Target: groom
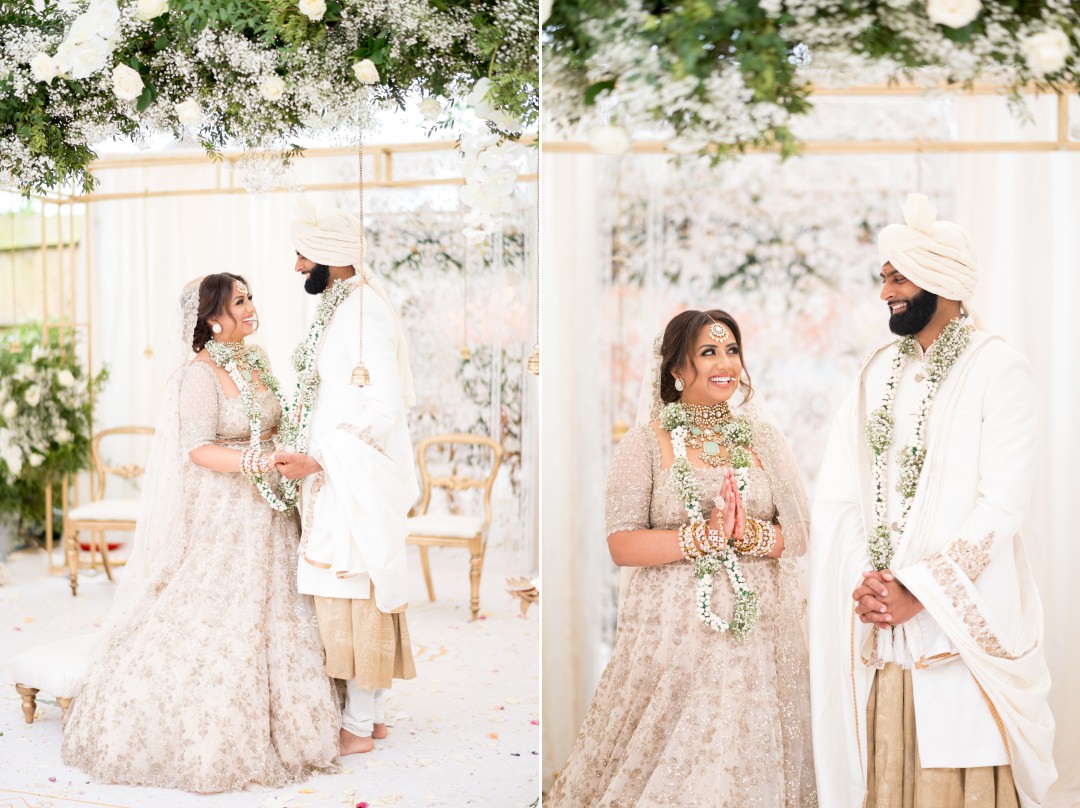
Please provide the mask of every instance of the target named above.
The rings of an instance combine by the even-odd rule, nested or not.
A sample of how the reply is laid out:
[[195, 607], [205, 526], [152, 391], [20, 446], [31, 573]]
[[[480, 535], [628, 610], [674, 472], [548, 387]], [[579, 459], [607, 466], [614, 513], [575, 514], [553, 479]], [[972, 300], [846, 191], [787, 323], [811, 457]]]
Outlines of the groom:
[[346, 682], [340, 741], [340, 755], [372, 751], [375, 739], [386, 738], [382, 699], [393, 678], [408, 679], [416, 677], [405, 613], [407, 597], [405, 545], [407, 512], [418, 496], [406, 411], [413, 401], [412, 379], [401, 325], [384, 292], [363, 270], [363, 246], [360, 222], [343, 210], [304, 214], [290, 226], [297, 257], [293, 270], [304, 277], [304, 291], [321, 297], [315, 320], [294, 355], [300, 387], [288, 451], [277, 454], [279, 471], [288, 480], [304, 479], [301, 489], [302, 532], [298, 570], [299, 591], [312, 595], [325, 652], [327, 675]]
[[926, 804], [947, 808], [969, 805], [1036, 806], [1057, 776], [1051, 757], [1054, 723], [1046, 700], [1050, 682], [1044, 657], [1042, 612], [1021, 536], [1036, 474], [1035, 406], [1031, 365], [1001, 339], [975, 330], [962, 318], [978, 277], [969, 236], [956, 224], [940, 221], [926, 197], [912, 193], [903, 207], [905, 223], [890, 225], [879, 236], [881, 298], [888, 308], [890, 329], [900, 337], [872, 353], [834, 423], [818, 481], [812, 524], [809, 628], [815, 762], [821, 804], [830, 808], [877, 808]]

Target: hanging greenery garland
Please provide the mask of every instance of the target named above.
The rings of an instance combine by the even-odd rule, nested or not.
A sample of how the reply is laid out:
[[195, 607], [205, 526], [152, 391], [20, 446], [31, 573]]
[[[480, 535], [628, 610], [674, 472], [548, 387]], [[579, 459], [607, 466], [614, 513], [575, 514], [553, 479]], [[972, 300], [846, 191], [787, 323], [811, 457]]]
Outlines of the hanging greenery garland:
[[1000, 83], [1016, 98], [1026, 85], [1073, 91], [1080, 76], [1079, 27], [1074, 3], [1064, 0], [1030, 3], [1011, 0], [888, 0], [866, 3], [831, 0], [730, 0], [726, 2], [663, 2], [659, 0], [554, 0], [545, 21], [545, 117], [558, 124], [591, 124], [597, 149], [623, 152], [629, 145], [625, 130], [666, 128], [677, 136], [673, 151], [710, 153], [715, 159], [752, 147], [777, 147], [783, 154], [795, 153], [798, 145], [790, 127], [794, 119], [810, 111], [811, 79], [827, 64], [829, 74], [857, 84], [873, 71], [911, 78], [930, 68], [935, 81], [964, 86], [984, 77]]
[[271, 148], [287, 157], [299, 150], [295, 140], [321, 131], [364, 126], [374, 106], [404, 106], [409, 93], [422, 95], [421, 112], [434, 128], [452, 124], [456, 101], [480, 90], [491, 130], [511, 134], [535, 122], [538, 109], [538, 23], [535, 4], [524, 0], [27, 0], [0, 3], [0, 183], [39, 193], [69, 183], [87, 191], [95, 184], [87, 169], [96, 156], [92, 145], [119, 135], [140, 140], [157, 133], [196, 137], [211, 154], [230, 144], [250, 149]]

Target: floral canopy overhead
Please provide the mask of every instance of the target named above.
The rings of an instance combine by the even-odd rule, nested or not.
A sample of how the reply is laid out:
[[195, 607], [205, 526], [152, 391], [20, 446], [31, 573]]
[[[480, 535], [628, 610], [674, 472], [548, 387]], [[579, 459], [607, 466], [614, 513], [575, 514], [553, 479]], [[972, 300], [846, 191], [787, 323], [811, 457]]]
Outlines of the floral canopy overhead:
[[228, 144], [290, 152], [300, 135], [365, 126], [374, 104], [405, 105], [407, 93], [422, 95], [421, 111], [434, 129], [452, 126], [457, 100], [468, 97], [494, 132], [515, 133], [535, 122], [538, 111], [538, 24], [535, 4], [525, 0], [0, 0], [0, 183], [39, 193], [68, 183], [89, 191], [94, 178], [86, 171], [94, 159], [93, 144], [119, 135], [139, 140], [158, 133], [193, 134], [211, 153]]
[[594, 127], [596, 148], [616, 152], [629, 148], [625, 129], [668, 129], [678, 135], [674, 151], [709, 151], [716, 156], [751, 147], [778, 147], [787, 154], [798, 146], [788, 124], [809, 110], [811, 81], [866, 82], [866, 75], [929, 75], [935, 83], [967, 85], [980, 78], [998, 82], [1017, 97], [1024, 86], [1074, 91], [1080, 76], [1080, 5], [1074, 0], [738, 0], [682, 0], [545, 0], [545, 116], [556, 124], [580, 122]]

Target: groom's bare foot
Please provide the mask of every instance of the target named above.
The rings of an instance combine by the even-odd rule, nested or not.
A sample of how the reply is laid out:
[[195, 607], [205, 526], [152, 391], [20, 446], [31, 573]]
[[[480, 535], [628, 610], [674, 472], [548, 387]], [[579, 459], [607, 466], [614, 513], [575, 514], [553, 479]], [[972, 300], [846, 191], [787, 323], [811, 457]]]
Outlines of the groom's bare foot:
[[378, 740], [385, 739], [389, 733], [385, 723], [374, 723], [373, 727], [372, 738]]
[[345, 756], [360, 753], [366, 753], [372, 751], [374, 747], [374, 739], [370, 736], [358, 736], [342, 728], [339, 734], [339, 756]]

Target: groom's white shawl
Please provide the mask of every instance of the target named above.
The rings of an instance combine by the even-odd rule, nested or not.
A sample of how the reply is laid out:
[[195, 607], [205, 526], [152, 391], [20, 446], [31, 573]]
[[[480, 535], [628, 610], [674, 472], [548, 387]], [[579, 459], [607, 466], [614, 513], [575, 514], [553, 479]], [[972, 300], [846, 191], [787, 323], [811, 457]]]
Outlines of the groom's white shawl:
[[[1028, 362], [998, 338], [977, 333], [938, 391], [927, 427], [927, 454], [918, 489], [893, 561], [894, 574], [914, 593], [946, 638], [946, 650], [910, 647], [920, 756], [927, 767], [994, 765], [1004, 745], [1023, 807], [1038, 805], [1057, 775], [1051, 756], [1054, 726], [1047, 702], [1050, 681], [1043, 650], [1043, 614], [1020, 532], [1031, 497], [1036, 460], [1032, 374]], [[871, 452], [863, 435], [867, 406], [878, 407], [893, 350], [887, 345], [870, 356], [834, 423], [818, 480], [812, 522], [809, 622], [814, 743], [820, 803], [835, 808], [861, 807], [866, 791], [866, 705], [875, 670], [865, 663], [875, 630], [857, 620], [851, 595], [870, 563], [865, 542], [872, 523]], [[985, 721], [970, 721], [972, 678], [999, 734], [987, 737]], [[948, 750], [926, 730], [930, 725], [949, 728]], [[920, 712], [935, 719], [919, 721]]]
[[302, 593], [328, 597], [363, 599], [369, 597], [369, 582], [374, 584], [376, 605], [383, 612], [399, 611], [407, 604], [406, 515], [418, 496], [398, 355], [400, 335], [389, 307], [382, 297], [370, 293], [363, 295], [363, 359], [371, 374], [371, 384], [361, 388], [350, 384], [352, 370], [359, 360], [360, 294], [357, 290], [342, 303], [325, 333], [317, 368], [320, 379], [317, 399], [311, 415], [308, 450], [325, 470], [306, 478], [302, 490], [302, 536], [297, 582]]

